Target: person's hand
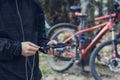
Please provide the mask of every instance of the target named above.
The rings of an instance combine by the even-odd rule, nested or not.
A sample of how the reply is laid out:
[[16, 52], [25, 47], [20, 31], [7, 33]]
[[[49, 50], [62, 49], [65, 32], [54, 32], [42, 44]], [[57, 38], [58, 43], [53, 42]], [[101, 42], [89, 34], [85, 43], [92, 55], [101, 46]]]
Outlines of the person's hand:
[[21, 43], [22, 47], [22, 56], [26, 56], [24, 57], [35, 55], [33, 54], [37, 54], [35, 53], [40, 49], [38, 48], [40, 47], [35, 44], [31, 42], [23, 42]]
[[[56, 55], [57, 53], [58, 52], [54, 49], [51, 48], [46, 52], [51, 55]], [[53, 40], [50, 41], [46, 44], [49, 45], [56, 45], [57, 43], [57, 41]]]

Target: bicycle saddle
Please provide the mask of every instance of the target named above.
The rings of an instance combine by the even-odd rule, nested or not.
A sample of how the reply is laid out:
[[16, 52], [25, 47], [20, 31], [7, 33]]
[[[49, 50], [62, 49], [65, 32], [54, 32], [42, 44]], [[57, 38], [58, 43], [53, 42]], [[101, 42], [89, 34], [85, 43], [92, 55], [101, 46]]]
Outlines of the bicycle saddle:
[[81, 10], [80, 6], [71, 6], [70, 9], [71, 11], [76, 12], [81, 12]]

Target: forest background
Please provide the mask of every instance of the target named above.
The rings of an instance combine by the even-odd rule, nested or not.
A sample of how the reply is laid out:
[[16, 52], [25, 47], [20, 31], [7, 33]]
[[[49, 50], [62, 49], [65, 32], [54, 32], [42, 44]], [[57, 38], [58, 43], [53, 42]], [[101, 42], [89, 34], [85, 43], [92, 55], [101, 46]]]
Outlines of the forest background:
[[55, 24], [62, 22], [69, 22], [74, 24], [78, 24], [76, 23], [76, 19], [72, 12], [70, 10], [70, 6], [75, 5], [80, 6], [82, 10], [81, 12], [83, 13], [87, 13], [89, 15], [88, 20], [92, 22], [91, 25], [95, 24], [94, 23], [93, 18], [94, 20], [94, 17], [100, 16], [104, 15], [109, 14], [112, 12], [113, 12], [113, 6], [114, 0], [40, 0], [41, 3], [46, 17], [46, 21], [50, 24], [49, 25], [53, 26]]

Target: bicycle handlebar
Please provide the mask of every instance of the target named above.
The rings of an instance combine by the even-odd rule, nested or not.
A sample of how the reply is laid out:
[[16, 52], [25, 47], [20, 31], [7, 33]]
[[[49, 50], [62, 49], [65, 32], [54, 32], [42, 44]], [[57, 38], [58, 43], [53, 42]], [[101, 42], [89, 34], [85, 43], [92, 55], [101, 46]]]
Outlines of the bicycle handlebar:
[[62, 51], [66, 49], [66, 45], [63, 43], [58, 43], [55, 45], [46, 45], [45, 47], [41, 47], [38, 49], [44, 53], [46, 53], [48, 49], [53, 48], [51, 49], [56, 49], [56, 51]]

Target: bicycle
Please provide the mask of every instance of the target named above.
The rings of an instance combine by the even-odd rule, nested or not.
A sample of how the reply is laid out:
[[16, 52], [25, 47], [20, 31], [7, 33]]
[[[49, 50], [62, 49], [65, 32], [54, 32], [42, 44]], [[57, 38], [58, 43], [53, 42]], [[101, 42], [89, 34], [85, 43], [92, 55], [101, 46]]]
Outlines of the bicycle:
[[[113, 72], [117, 72], [117, 70], [119, 70], [119, 62], [120, 62], [118, 50], [117, 45], [120, 44], [120, 39], [119, 41], [120, 35], [119, 33], [116, 38], [114, 35], [114, 29], [115, 25], [113, 24], [117, 24], [117, 23], [120, 19], [120, 15], [119, 4], [116, 0], [115, 10], [116, 10], [114, 14], [107, 16], [100, 17], [95, 19], [98, 20], [109, 18], [109, 21], [89, 28], [84, 29], [84, 27], [80, 26], [78, 31], [74, 33], [69, 31], [68, 29], [63, 30], [63, 29], [55, 33], [51, 39], [56, 39], [56, 41], [58, 36], [61, 32], [62, 33], [65, 35], [64, 39], [61, 40], [62, 37], [60, 36], [58, 40], [59, 40], [58, 42], [64, 42], [62, 43], [66, 44], [66, 48], [59, 51], [59, 55], [53, 56], [53, 61], [50, 59], [52, 59], [50, 55], [47, 56], [48, 62], [53, 70], [58, 71], [56, 72], [61, 72], [65, 71], [71, 67], [74, 63], [77, 60], [81, 61], [88, 53], [88, 51], [94, 48], [95, 48], [92, 54], [91, 53], [90, 62], [90, 66], [91, 72], [96, 80], [101, 80], [104, 75], [104, 77], [106, 76], [108, 77], [111, 76], [113, 75]], [[97, 32], [97, 34], [94, 38], [90, 43], [89, 45], [85, 46], [84, 44], [86, 40], [88, 40], [89, 39], [85, 37], [85, 33], [92, 31], [97, 29], [101, 29]], [[101, 44], [96, 47], [95, 47], [99, 42], [101, 39], [108, 31], [111, 31], [112, 35], [112, 40], [104, 42], [105, 43], [99, 43]], [[112, 52], [112, 53], [109, 58], [108, 55], [106, 53], [98, 54], [99, 50], [100, 52], [102, 48], [106, 46], [109, 45], [113, 48], [110, 48]], [[100, 76], [96, 68], [99, 68], [103, 67], [108, 71], [113, 71], [112, 74], [112, 75], [110, 74], [107, 76], [108, 74], [109, 73], [104, 74]], [[77, 16], [79, 16], [81, 18], [86, 17], [86, 15], [81, 14], [77, 11], [80, 9], [78, 8], [73, 9], [78, 12], [76, 12], [75, 12]], [[56, 61], [63, 61], [66, 63], [62, 63], [59, 65], [55, 63]], [[80, 23], [81, 26], [83, 20]], [[99, 66], [99, 65], [103, 65], [100, 67]], [[84, 67], [83, 65], [83, 69], [84, 71]], [[105, 50], [101, 51], [104, 52], [104, 51]], [[105, 68], [108, 67], [108, 69]], [[115, 74], [117, 75], [119, 73]], [[104, 58], [106, 59], [101, 59]], [[107, 60], [106, 58], [107, 56]], [[53, 62], [54, 60], [55, 62]], [[57, 62], [59, 63], [61, 62]], [[98, 59], [95, 59], [96, 58]], [[98, 61], [95, 61], [96, 60]], [[101, 70], [100, 71], [101, 73]]]

